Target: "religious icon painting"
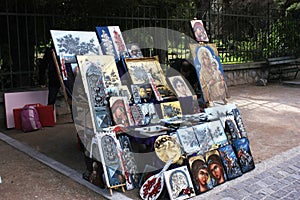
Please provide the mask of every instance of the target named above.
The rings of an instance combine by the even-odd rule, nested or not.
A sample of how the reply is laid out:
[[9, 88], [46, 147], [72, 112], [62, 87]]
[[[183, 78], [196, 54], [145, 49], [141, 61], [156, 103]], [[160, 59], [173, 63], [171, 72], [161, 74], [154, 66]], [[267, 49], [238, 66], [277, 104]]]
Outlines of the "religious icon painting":
[[227, 136], [228, 140], [229, 143], [232, 144], [232, 140], [234, 139], [241, 138], [241, 136], [239, 130], [237, 126], [233, 115], [231, 114], [232, 115], [228, 115], [224, 117], [220, 117], [223, 119], [220, 119], [225, 121], [225, 132]]
[[253, 158], [251, 152], [248, 138], [244, 137], [242, 138], [241, 138], [233, 140], [233, 148], [236, 155], [238, 159], [239, 163], [241, 167], [242, 172], [245, 173], [255, 168], [255, 166]]
[[165, 119], [166, 118], [171, 118], [177, 116], [182, 116], [182, 112], [179, 101], [174, 101], [172, 102], [165, 102], [160, 104], [163, 118]]
[[238, 160], [231, 145], [225, 145], [227, 146], [220, 147], [218, 150], [223, 163], [224, 168], [226, 172], [228, 179], [229, 180], [233, 179], [242, 175], [243, 174], [239, 165]]
[[123, 57], [129, 57], [129, 54], [125, 43], [120, 29], [119, 26], [109, 26], [107, 27], [111, 36], [115, 49], [117, 53], [120, 58]]
[[181, 145], [185, 153], [190, 154], [198, 152], [200, 149], [200, 147], [197, 139], [196, 138], [196, 134], [195, 136], [193, 127], [187, 127], [185, 128], [181, 128], [177, 129], [177, 135], [179, 139]]
[[208, 37], [202, 21], [203, 20], [191, 20], [190, 22], [197, 42], [209, 42], [209, 38]]
[[227, 179], [226, 173], [224, 168], [223, 167], [222, 161], [219, 154], [217, 149], [213, 149], [215, 150], [210, 150], [210, 151], [205, 153], [205, 159], [208, 166], [208, 168], [210, 175], [211, 176], [213, 185], [216, 186], [221, 184], [225, 182]]
[[137, 85], [133, 85], [135, 84], [131, 85], [131, 89], [133, 96], [132, 94], [133, 98], [133, 102], [136, 104], [141, 103], [141, 97], [139, 91], [139, 86]]
[[208, 129], [213, 140], [214, 144], [218, 145], [219, 147], [224, 146], [228, 144], [228, 140], [225, 132], [221, 122], [220, 120], [214, 120], [216, 121], [212, 121], [208, 122]]
[[134, 104], [130, 106], [131, 112], [134, 120], [134, 124], [135, 126], [139, 126], [146, 125], [145, 122], [145, 117], [140, 106], [138, 104]]
[[128, 187], [132, 187], [133, 186], [138, 187], [139, 181], [140, 181], [140, 177], [137, 166], [136, 162], [129, 137], [125, 135], [122, 135], [118, 137], [119, 142], [122, 149], [122, 155], [124, 160], [124, 164], [125, 176], [128, 176], [127, 180], [128, 179], [133, 181], [133, 184], [129, 184], [127, 188], [128, 190]]
[[182, 77], [183, 76], [171, 76], [173, 77], [168, 77], [169, 80], [178, 98], [179, 97], [183, 97], [192, 96], [192, 93], [186, 83]]
[[213, 188], [213, 185], [211, 177], [209, 173], [208, 166], [206, 162], [204, 157], [202, 155], [198, 155], [196, 156], [192, 156], [188, 158], [188, 164], [192, 180], [194, 184], [196, 193], [197, 194], [203, 193]]
[[212, 137], [208, 128], [208, 123], [201, 123], [203, 124], [198, 124], [200, 125], [193, 126], [195, 135], [197, 139], [198, 143], [200, 147], [199, 154], [203, 154], [211, 149], [214, 143]]
[[183, 166], [170, 170], [164, 172], [164, 176], [167, 189], [171, 200], [180, 200], [190, 198], [196, 196], [195, 191], [193, 185], [187, 166]]
[[228, 91], [223, 69], [220, 60], [219, 56], [216, 55], [214, 49], [207, 45], [205, 46], [200, 45], [196, 47], [194, 55], [195, 55], [194, 60], [194, 64], [200, 85], [203, 96], [203, 102], [210, 102], [224, 100], [228, 97]]
[[82, 80], [84, 88], [88, 98], [88, 102], [93, 123], [93, 127], [95, 131], [102, 131], [104, 127], [105, 128], [111, 125], [110, 113], [108, 108], [108, 104], [105, 84], [103, 80], [103, 73], [102, 69], [92, 64], [87, 64], [80, 62], [79, 63], [78, 63], [80, 67], [79, 67]]
[[98, 144], [100, 152], [104, 173], [105, 181], [108, 188], [115, 186], [121, 185], [125, 185], [126, 180], [124, 174], [124, 170], [120, 149], [121, 149], [119, 141], [117, 140], [114, 132], [99, 132], [101, 133], [97, 133]]
[[149, 83], [148, 72], [152, 77], [154, 81], [155, 85], [159, 86], [160, 85], [167, 85], [166, 80], [159, 62], [157, 58], [153, 57], [149, 58], [125, 58], [125, 61], [128, 72], [132, 82], [132, 84], [149, 84], [150, 82]]
[[126, 127], [135, 125], [134, 124], [133, 118], [132, 116], [127, 98], [123, 97], [111, 97], [110, 100], [110, 106], [113, 120], [115, 125], [123, 125]]
[[117, 67], [113, 56], [106, 55], [96, 56], [90, 55], [86, 56], [82, 56], [78, 55], [79, 56], [76, 56], [79, 66], [83, 66], [83, 65], [87, 68], [92, 65], [100, 69], [103, 75], [103, 79], [107, 93], [114, 88], [116, 89], [114, 90], [118, 90], [118, 88], [121, 84], [121, 82]]
[[141, 50], [138, 44], [134, 43], [130, 44], [127, 44], [126, 46], [129, 52], [130, 57], [133, 58], [139, 58], [143, 57], [142, 51]]
[[247, 137], [247, 134], [245, 126], [243, 122], [241, 114], [238, 108], [234, 108], [232, 111], [235, 119], [236, 124], [239, 130], [241, 137]]

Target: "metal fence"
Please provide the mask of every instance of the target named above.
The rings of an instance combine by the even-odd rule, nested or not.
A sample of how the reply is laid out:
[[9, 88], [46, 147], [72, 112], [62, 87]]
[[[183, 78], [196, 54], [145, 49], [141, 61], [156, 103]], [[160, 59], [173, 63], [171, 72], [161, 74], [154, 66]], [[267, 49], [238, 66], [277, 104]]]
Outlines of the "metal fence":
[[[0, 90], [5, 91], [25, 88], [37, 86], [40, 74], [39, 73], [38, 63], [43, 51], [42, 47], [49, 43], [51, 38], [50, 34], [50, 30], [66, 30], [66, 23], [69, 30], [94, 31], [96, 26], [103, 26], [118, 25], [122, 31], [144, 27], [159, 27], [166, 28], [178, 31], [192, 38], [194, 38], [190, 24], [190, 20], [201, 13], [210, 41], [218, 47], [220, 57], [223, 64], [230, 63], [240, 63], [264, 60], [268, 56], [280, 56], [286, 54], [294, 54], [299, 55], [299, 46], [300, 40], [299, 21], [285, 20], [270, 10], [266, 11], [267, 14], [258, 16], [246, 13], [242, 14], [225, 10], [223, 4], [210, 4], [210, 10], [185, 9], [172, 11], [150, 6], [140, 6], [130, 13], [125, 11], [118, 16], [97, 16], [79, 17], [74, 20], [74, 16], [61, 15], [55, 14], [42, 14], [35, 11], [23, 9], [20, 13], [16, 7], [12, 8], [6, 5], [0, 9], [0, 22], [1, 26], [0, 39]], [[162, 57], [161, 62], [168, 65], [170, 59], [179, 58], [190, 58], [190, 53], [188, 45], [191, 41], [184, 38], [170, 39], [175, 36], [168, 35], [169, 41], [166, 41], [167, 51], [162, 53], [159, 49], [144, 49], [143, 53], [147, 56], [158, 54]], [[138, 38], [137, 42], [145, 42], [145, 38]], [[184, 18], [182, 13], [186, 13]]]

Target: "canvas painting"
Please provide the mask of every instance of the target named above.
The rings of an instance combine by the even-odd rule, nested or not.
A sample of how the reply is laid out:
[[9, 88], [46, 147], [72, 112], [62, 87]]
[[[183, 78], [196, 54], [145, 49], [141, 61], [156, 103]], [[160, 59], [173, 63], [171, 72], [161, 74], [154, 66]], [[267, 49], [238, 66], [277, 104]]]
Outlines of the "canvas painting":
[[122, 163], [122, 159], [120, 149], [121, 149], [119, 141], [117, 140], [114, 132], [99, 132], [101, 133], [97, 133], [98, 144], [100, 152], [102, 164], [104, 172], [105, 181], [108, 188], [119, 185], [124, 184], [125, 184], [126, 180], [124, 174], [124, 168]]
[[87, 68], [92, 65], [100, 69], [103, 75], [103, 79], [107, 93], [114, 88], [116, 89], [114, 90], [118, 90], [118, 87], [121, 86], [121, 82], [117, 67], [113, 56], [102, 55], [100, 56], [90, 56], [92, 55], [87, 56], [83, 56], [77, 55], [79, 56], [76, 56], [79, 66]]
[[179, 139], [181, 145], [185, 153], [186, 152], [188, 154], [199, 152], [200, 148], [199, 144], [194, 133], [194, 131], [193, 127], [188, 127], [186, 128], [181, 128], [177, 129], [177, 135]]
[[241, 138], [241, 136], [237, 126], [233, 115], [228, 115], [226, 116], [221, 118], [221, 120], [225, 120], [225, 132], [227, 136], [229, 143], [231, 144], [233, 139]]
[[203, 96], [203, 101], [208, 102], [224, 100], [228, 97], [228, 91], [223, 69], [220, 60], [220, 58], [216, 55], [214, 49], [207, 45], [206, 46], [198, 45], [195, 50], [195, 52], [191, 54], [194, 55], [194, 64], [200, 85]]
[[111, 97], [110, 100], [110, 106], [114, 124], [118, 125], [118, 124], [122, 125], [121, 124], [127, 127], [129, 126], [133, 126], [134, 124], [133, 118], [130, 109], [129, 104], [126, 97]]
[[238, 108], [234, 108], [232, 111], [235, 119], [236, 124], [239, 130], [241, 137], [247, 137], [247, 134], [245, 126], [243, 122], [241, 114]]
[[132, 58], [139, 58], [143, 57], [142, 51], [141, 50], [138, 44], [134, 43], [130, 44], [128, 44], [126, 45], [130, 56]]
[[197, 42], [209, 42], [209, 39], [207, 35], [206, 31], [204, 27], [203, 22], [202, 20], [192, 20], [190, 21], [194, 34], [195, 38]]
[[77, 31], [55, 30], [50, 30], [57, 56], [59, 57], [63, 57], [65, 63], [76, 63], [76, 59], [75, 56], [78, 55], [102, 55], [102, 53], [99, 41], [95, 32], [93, 31]]
[[166, 80], [161, 67], [160, 64], [157, 59], [153, 57], [154, 58], [135, 58], [125, 59], [126, 66], [130, 77], [133, 84], [150, 84], [149, 79], [147, 73], [151, 74], [151, 75], [154, 80], [155, 85], [159, 86], [160, 85], [167, 85]]
[[141, 103], [141, 98], [139, 90], [140, 89], [138, 85], [131, 84], [133, 85], [131, 85], [131, 89], [133, 96], [132, 94], [133, 98], [133, 102], [136, 104]]
[[178, 98], [179, 97], [185, 97], [192, 96], [192, 93], [186, 83], [182, 77], [183, 76], [171, 76], [173, 77], [168, 77], [169, 80]]
[[196, 155], [198, 156], [193, 156], [188, 158], [188, 164], [191, 174], [192, 181], [194, 182], [196, 194], [204, 193], [205, 192], [213, 188], [213, 185], [211, 177], [209, 173], [208, 166], [206, 162], [204, 157], [201, 155]]
[[248, 138], [244, 137], [245, 138], [241, 138], [233, 140], [233, 148], [236, 155], [238, 159], [239, 163], [241, 167], [242, 172], [245, 173], [255, 168], [255, 166], [253, 158], [251, 152]]
[[225, 133], [224, 128], [220, 120], [216, 120], [214, 121], [208, 122], [208, 129], [212, 138], [214, 142], [215, 145], [216, 143], [219, 147], [223, 146], [228, 145], [228, 142], [227, 137]]
[[220, 157], [220, 155], [216, 149], [210, 151], [205, 154], [205, 159], [208, 166], [208, 169], [211, 176], [213, 185], [216, 186], [221, 184], [225, 182], [227, 179], [226, 173], [223, 167], [222, 161]]
[[163, 118], [171, 118], [177, 116], [182, 116], [182, 112], [179, 101], [174, 101], [172, 102], [165, 102], [160, 104]]
[[136, 104], [134, 104], [130, 106], [131, 112], [134, 120], [134, 124], [135, 126], [139, 126], [146, 125], [147, 123], [146, 119], [142, 111], [140, 106]]
[[242, 172], [236, 156], [231, 145], [227, 145], [218, 149], [219, 153], [223, 163], [224, 168], [226, 172], [228, 179], [229, 180], [233, 179], [242, 175]]
[[164, 172], [164, 176], [167, 189], [171, 200], [180, 200], [190, 198], [194, 196], [195, 196], [195, 191], [192, 182], [187, 166], [183, 166]]
[[121, 32], [119, 26], [106, 26], [102, 27], [96, 27], [96, 31], [100, 40], [101, 46], [102, 46], [103, 54], [108, 55], [114, 55], [114, 56], [116, 60], [120, 60], [121, 57], [127, 57], [129, 56], [127, 48], [123, 39], [122, 33]]
[[212, 148], [212, 147], [214, 143], [212, 137], [208, 128], [208, 123], [204, 123], [202, 124], [198, 124], [200, 125], [193, 126], [196, 137], [200, 147], [199, 154], [205, 155], [203, 154], [208, 151]]

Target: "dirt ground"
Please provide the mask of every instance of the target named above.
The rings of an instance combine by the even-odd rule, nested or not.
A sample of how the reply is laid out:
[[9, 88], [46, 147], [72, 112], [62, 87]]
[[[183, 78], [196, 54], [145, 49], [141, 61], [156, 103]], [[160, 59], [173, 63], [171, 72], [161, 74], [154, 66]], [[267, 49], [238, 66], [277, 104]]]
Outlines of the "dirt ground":
[[[244, 121], [250, 142], [252, 154], [256, 163], [263, 161], [289, 149], [300, 145], [299, 128], [300, 130], [300, 87], [290, 87], [284, 86], [278, 83], [273, 83], [266, 86], [243, 85], [229, 87], [231, 97], [229, 103], [235, 103], [240, 110]], [[69, 178], [44, 165], [1, 141], [0, 142], [0, 175], [2, 179], [2, 183], [0, 183], [0, 193], [1, 199], [13, 200], [19, 199], [104, 199], [100, 195], [73, 181]], [[2, 130], [3, 133], [39, 151], [80, 172], [85, 169], [81, 152], [77, 149], [75, 130], [70, 122], [58, 124], [54, 127], [47, 127], [39, 132], [25, 134], [20, 131], [12, 130]]]

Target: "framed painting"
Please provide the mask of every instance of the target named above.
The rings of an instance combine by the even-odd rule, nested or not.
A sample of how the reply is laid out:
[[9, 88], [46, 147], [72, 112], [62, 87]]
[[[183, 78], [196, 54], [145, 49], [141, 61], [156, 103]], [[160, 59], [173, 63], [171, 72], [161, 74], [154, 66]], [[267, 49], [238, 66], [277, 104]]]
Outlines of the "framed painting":
[[191, 96], [193, 95], [186, 83], [182, 77], [183, 76], [171, 76], [173, 77], [168, 77], [169, 80], [178, 98], [179, 97], [186, 97]]
[[227, 145], [223, 147], [220, 147], [218, 150], [223, 163], [224, 168], [226, 172], [228, 179], [229, 180], [233, 179], [242, 175], [242, 172], [237, 158], [231, 145]]
[[208, 128], [208, 123], [204, 123], [197, 125], [193, 126], [195, 135], [197, 139], [198, 143], [200, 147], [200, 149], [198, 153], [204, 155], [205, 152], [209, 151], [212, 147], [214, 143], [211, 135]]
[[163, 118], [171, 118], [177, 116], [182, 116], [182, 112], [179, 101], [175, 101], [171, 102], [165, 102], [160, 104], [161, 109]]
[[134, 124], [133, 118], [130, 109], [129, 104], [126, 97], [111, 97], [110, 100], [110, 105], [112, 116], [114, 123], [114, 124], [118, 125], [118, 124], [126, 126], [133, 126]]
[[221, 122], [220, 120], [214, 120], [216, 121], [212, 121], [208, 122], [208, 129], [213, 140], [214, 144], [218, 145], [219, 147], [224, 146], [229, 144], [228, 141], [227, 137]]
[[116, 60], [120, 60], [121, 57], [129, 57], [129, 54], [126, 46], [121, 32], [119, 26], [105, 26], [103, 27], [96, 27], [96, 31], [100, 40], [101, 46], [102, 46], [103, 54], [108, 55], [114, 55]]
[[157, 58], [153, 57], [149, 58], [129, 58], [125, 59], [126, 67], [132, 82], [132, 84], [150, 84], [149, 79], [147, 74], [149, 73], [154, 80], [155, 85], [158, 86], [162, 85], [166, 86], [167, 85], [166, 80], [164, 75], [160, 64]]
[[195, 192], [192, 182], [187, 166], [183, 166], [170, 170], [164, 172], [164, 177], [169, 196], [171, 200], [180, 200], [190, 198], [196, 195]]
[[181, 145], [185, 153], [189, 154], [198, 152], [200, 149], [200, 147], [197, 139], [196, 138], [196, 134], [195, 136], [193, 127], [187, 127], [185, 128], [181, 128], [177, 129], [177, 135], [179, 139]]
[[188, 158], [188, 164], [191, 174], [192, 181], [194, 182], [196, 194], [204, 193], [205, 192], [213, 188], [213, 185], [211, 177], [209, 173], [208, 166], [206, 162], [204, 157], [201, 155], [196, 155], [198, 156], [193, 156]]
[[203, 46], [204, 45], [193, 45], [191, 46], [196, 49], [191, 49], [192, 53], [194, 57], [194, 64], [200, 85], [203, 96], [203, 101], [209, 103], [207, 102], [218, 101], [222, 100], [225, 101], [228, 97], [228, 91], [226, 82], [223, 69], [220, 60], [219, 56], [217, 56], [214, 50], [211, 46], [207, 45]]
[[238, 159], [239, 163], [241, 167], [242, 172], [245, 173], [255, 168], [254, 160], [251, 153], [249, 142], [248, 138], [244, 137], [245, 138], [241, 138], [233, 140], [233, 148], [236, 155]]
[[202, 20], [192, 20], [190, 21], [191, 25], [191, 26], [193, 30], [195, 38], [197, 42], [209, 42], [209, 37], [208, 39], [207, 33], [204, 27], [203, 22]]
[[207, 162], [209, 172], [212, 179], [212, 182], [214, 186], [216, 186], [224, 183], [227, 179], [226, 173], [223, 167], [222, 161], [219, 154], [217, 149], [215, 149], [208, 152], [206, 152], [205, 156], [206, 164]]

